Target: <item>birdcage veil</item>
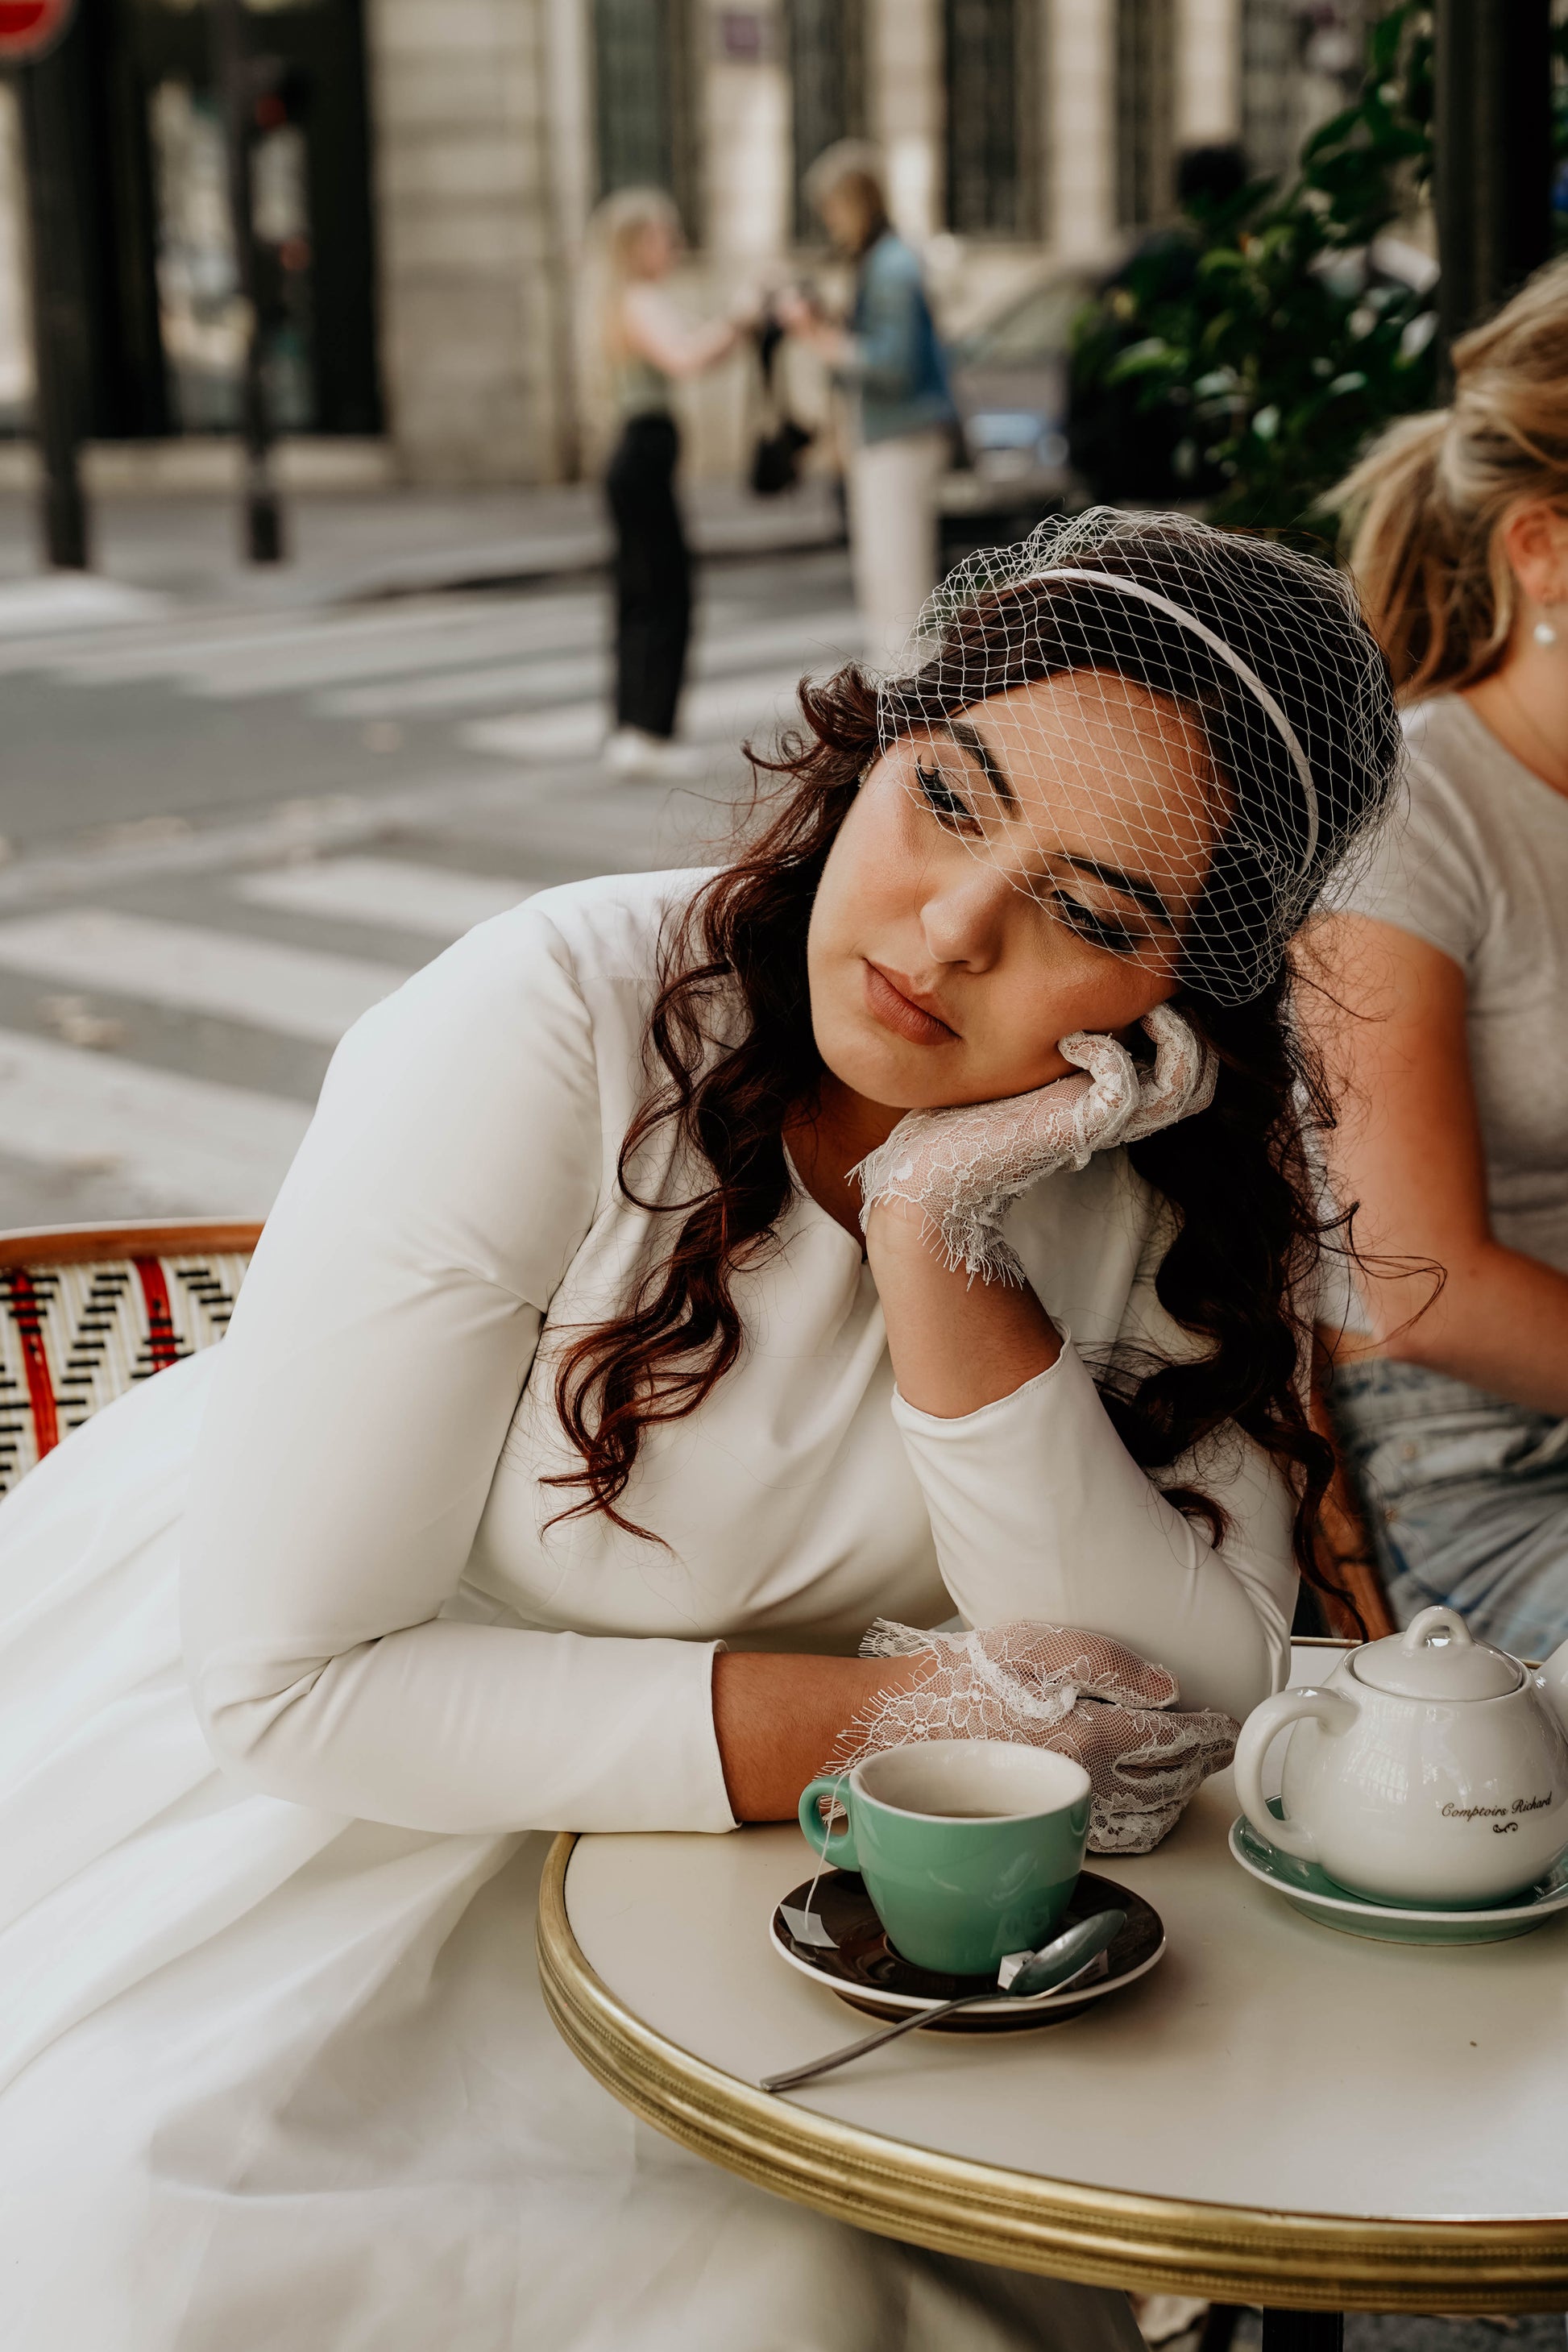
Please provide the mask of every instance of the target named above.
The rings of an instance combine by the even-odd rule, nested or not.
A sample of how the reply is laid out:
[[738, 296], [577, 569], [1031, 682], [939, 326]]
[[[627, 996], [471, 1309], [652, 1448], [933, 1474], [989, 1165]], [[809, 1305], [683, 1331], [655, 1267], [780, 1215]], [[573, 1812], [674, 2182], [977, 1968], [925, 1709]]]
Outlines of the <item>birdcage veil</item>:
[[1086, 940], [1132, 960], [1157, 960], [1196, 995], [1245, 1003], [1268, 986], [1292, 938], [1328, 884], [1364, 845], [1396, 790], [1401, 743], [1388, 669], [1346, 579], [1326, 562], [1178, 514], [1135, 514], [1104, 507], [1040, 527], [1020, 544], [980, 551], [956, 568], [929, 600], [896, 673], [879, 682], [879, 746], [902, 746], [909, 786], [942, 824]]

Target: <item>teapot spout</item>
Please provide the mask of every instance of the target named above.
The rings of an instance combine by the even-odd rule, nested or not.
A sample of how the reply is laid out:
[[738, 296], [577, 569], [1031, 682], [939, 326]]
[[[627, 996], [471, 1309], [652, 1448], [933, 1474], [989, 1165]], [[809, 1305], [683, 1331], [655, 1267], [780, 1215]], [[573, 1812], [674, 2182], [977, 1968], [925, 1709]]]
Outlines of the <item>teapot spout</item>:
[[1550, 1656], [1540, 1670], [1540, 1683], [1565, 1732], [1568, 1732], [1568, 1641], [1564, 1641]]

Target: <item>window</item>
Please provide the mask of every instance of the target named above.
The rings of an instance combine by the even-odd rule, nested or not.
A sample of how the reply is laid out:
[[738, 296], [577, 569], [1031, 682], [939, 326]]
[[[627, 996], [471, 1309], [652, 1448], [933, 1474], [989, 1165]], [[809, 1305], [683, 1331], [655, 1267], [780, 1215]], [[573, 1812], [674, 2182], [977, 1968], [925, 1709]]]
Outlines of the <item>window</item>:
[[653, 185], [669, 190], [679, 205], [690, 235], [699, 231], [688, 14], [685, 0], [593, 0], [599, 194], [605, 194], [623, 187]]
[[1362, 0], [1243, 0], [1241, 18], [1242, 55], [1242, 133], [1248, 163], [1254, 171], [1288, 182], [1295, 176], [1302, 144], [1314, 129], [1356, 99], [1364, 66], [1365, 17], [1380, 12]]
[[1125, 226], [1146, 226], [1167, 219], [1174, 210], [1173, 0], [1117, 0], [1117, 173], [1119, 222]]
[[1037, 226], [1036, 189], [1038, 180], [1033, 128], [1037, 119], [1033, 31], [1036, 10], [1029, 0], [944, 0], [947, 226], [957, 234], [978, 236], [1009, 236], [1030, 234]]
[[817, 156], [841, 139], [864, 135], [865, 127], [864, 24], [861, 0], [788, 0], [786, 10], [787, 53], [793, 100], [793, 146], [795, 233], [799, 241], [816, 241], [823, 233], [803, 197], [802, 182]]
[[1244, 0], [1241, 21], [1243, 142], [1251, 169], [1281, 180], [1290, 173], [1299, 142], [1295, 83], [1300, 73], [1300, 19], [1291, 0]]

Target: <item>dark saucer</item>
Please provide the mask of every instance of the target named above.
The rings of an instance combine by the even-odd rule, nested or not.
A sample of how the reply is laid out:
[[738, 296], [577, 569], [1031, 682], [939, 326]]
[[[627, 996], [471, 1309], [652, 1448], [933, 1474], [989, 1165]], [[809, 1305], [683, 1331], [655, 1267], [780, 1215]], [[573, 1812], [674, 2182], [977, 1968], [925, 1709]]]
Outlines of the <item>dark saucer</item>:
[[[858, 1874], [829, 1869], [791, 1890], [773, 1910], [770, 1937], [780, 1955], [859, 2011], [889, 2021], [964, 1993], [986, 1991], [994, 1979], [952, 1976], [918, 1968], [893, 1950]], [[1087, 1870], [1079, 1879], [1061, 1925], [1064, 1928], [1111, 1907], [1127, 1910], [1127, 1921], [1105, 1953], [1103, 1972], [1068, 1991], [1016, 2002], [1002, 1997], [957, 2012], [931, 2028], [938, 2032], [1017, 2032], [1059, 2022], [1129, 1983], [1154, 1966], [1165, 1948], [1161, 1916], [1143, 1897], [1114, 1881]]]

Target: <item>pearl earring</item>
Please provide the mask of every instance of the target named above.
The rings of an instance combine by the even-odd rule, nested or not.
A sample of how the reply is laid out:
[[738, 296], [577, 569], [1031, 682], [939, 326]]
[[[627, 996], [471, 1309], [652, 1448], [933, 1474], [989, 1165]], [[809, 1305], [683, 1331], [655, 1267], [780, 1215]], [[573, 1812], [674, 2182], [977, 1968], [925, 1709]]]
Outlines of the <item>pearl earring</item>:
[[1535, 624], [1532, 632], [1534, 642], [1542, 646], [1550, 646], [1559, 642], [1559, 632], [1550, 622], [1543, 619]]

